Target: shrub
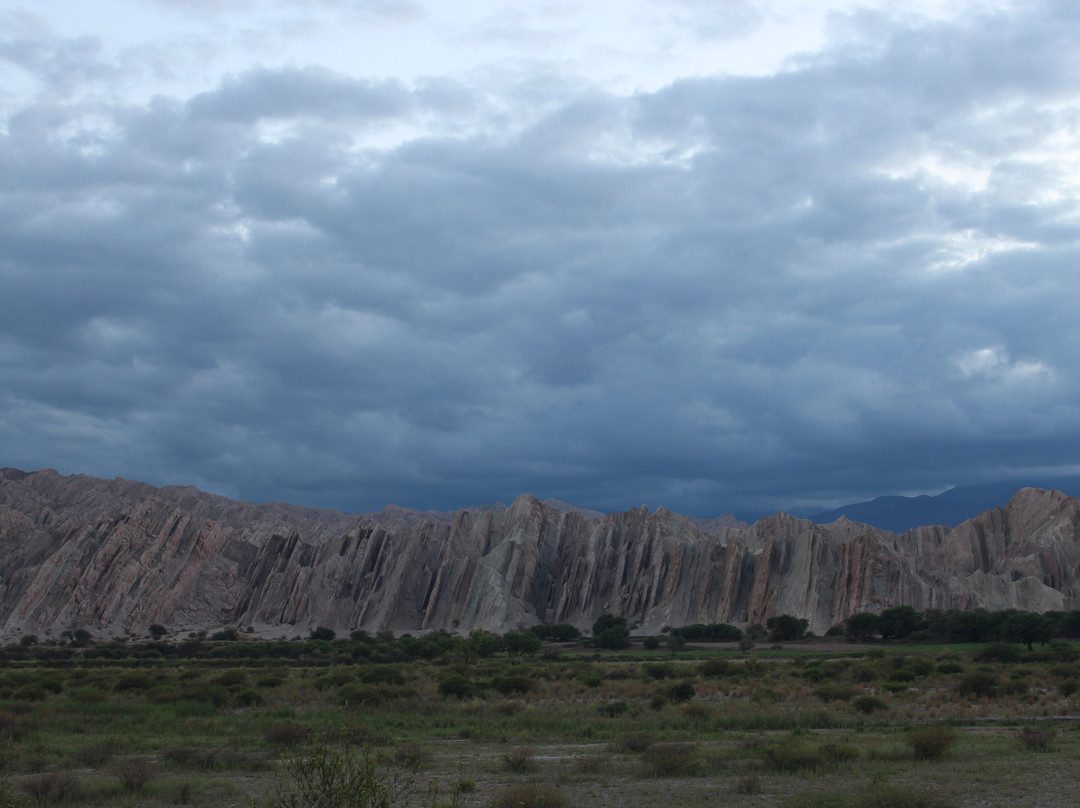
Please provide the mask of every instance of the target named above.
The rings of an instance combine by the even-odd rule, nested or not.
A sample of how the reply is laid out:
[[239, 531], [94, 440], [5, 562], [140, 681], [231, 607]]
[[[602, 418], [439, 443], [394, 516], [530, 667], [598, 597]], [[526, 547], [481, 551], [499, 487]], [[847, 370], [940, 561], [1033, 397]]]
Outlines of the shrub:
[[976, 661], [981, 662], [1016, 663], [1022, 660], [1022, 650], [1020, 646], [1008, 643], [990, 643], [983, 648], [976, 656]]
[[622, 701], [614, 701], [599, 705], [599, 711], [606, 716], [614, 718], [627, 712], [628, 708], [627, 704]]
[[427, 759], [428, 755], [424, 747], [417, 743], [411, 743], [396, 747], [394, 754], [394, 763], [400, 767], [407, 768], [413, 771], [419, 771], [423, 766]]
[[675, 678], [676, 674], [674, 666], [669, 663], [651, 663], [644, 666], [645, 673], [650, 677], [658, 680], [666, 678]]
[[1044, 752], [1049, 750], [1055, 734], [1055, 729], [1048, 727], [1025, 726], [1020, 728], [1017, 732], [1017, 738], [1021, 746], [1028, 751]]
[[549, 784], [539, 783], [528, 783], [510, 787], [499, 792], [493, 801], [493, 808], [566, 808], [569, 804], [567, 798], [555, 787]]
[[702, 662], [699, 667], [699, 671], [702, 676], [709, 677], [722, 677], [728, 674], [732, 667], [728, 661], [720, 658], [714, 658]]
[[677, 703], [686, 702], [693, 698], [696, 692], [693, 683], [688, 681], [684, 681], [675, 684], [668, 688], [665, 693], [670, 700]]
[[403, 672], [398, 667], [387, 665], [376, 665], [368, 668], [358, 677], [361, 682], [372, 684], [404, 685], [406, 680]]
[[943, 802], [933, 793], [919, 789], [889, 784], [875, 784], [852, 793], [841, 794], [833, 791], [825, 791], [797, 794], [783, 804], [789, 808], [948, 808], [948, 804]]
[[73, 700], [83, 704], [103, 703], [108, 697], [106, 693], [100, 688], [95, 686], [87, 686], [75, 689], [70, 695]]
[[850, 701], [856, 694], [855, 688], [847, 684], [832, 682], [826, 682], [815, 688], [814, 693], [817, 697], [823, 701]]
[[871, 695], [862, 695], [853, 699], [852, 706], [859, 712], [865, 714], [869, 714], [876, 711], [888, 709], [888, 704], [879, 697]]
[[123, 675], [118, 679], [113, 688], [115, 692], [123, 692], [139, 690], [147, 690], [154, 686], [157, 682], [155, 678], [145, 671], [133, 671]]
[[[339, 688], [338, 697], [342, 704], [353, 705], [378, 705], [387, 700], [387, 694], [384, 689], [370, 684], [351, 683]], [[440, 684], [440, 692], [443, 689]]]
[[282, 760], [282, 769], [265, 799], [266, 808], [389, 808], [393, 803], [393, 788], [379, 776], [373, 757], [367, 749], [358, 750], [350, 744], [333, 745], [325, 738], [321, 738], [308, 755], [294, 754]]
[[521, 694], [527, 693], [534, 685], [534, 681], [525, 676], [519, 675], [511, 675], [507, 676], [497, 676], [493, 678], [491, 684], [492, 688], [504, 695]]
[[515, 773], [521, 773], [530, 770], [533, 766], [533, 758], [535, 754], [533, 749], [525, 747], [517, 747], [506, 752], [503, 756], [503, 760], [508, 770]]
[[689, 743], [664, 743], [651, 745], [642, 753], [643, 776], [656, 778], [673, 777], [701, 776], [705, 773], [703, 761], [696, 754], [696, 745]]
[[115, 774], [125, 792], [134, 793], [140, 793], [144, 791], [149, 782], [155, 774], [155, 769], [149, 758], [137, 757], [123, 761], [116, 767]]
[[290, 748], [305, 742], [310, 734], [309, 728], [304, 725], [288, 722], [270, 725], [264, 732], [264, 737], [270, 745]]
[[963, 676], [957, 685], [957, 690], [961, 695], [979, 697], [993, 697], [996, 693], [1000, 681], [998, 676], [990, 671], [980, 670], [973, 670]]
[[943, 758], [957, 741], [958, 737], [954, 730], [946, 726], [928, 726], [909, 731], [905, 737], [905, 741], [911, 749], [916, 759], [923, 760], [937, 760]]
[[636, 731], [625, 734], [614, 746], [618, 751], [627, 752], [640, 753], [649, 748], [654, 742], [654, 736], [650, 733], [642, 731]]
[[99, 768], [112, 759], [116, 752], [116, 741], [104, 741], [88, 744], [82, 747], [77, 754], [78, 760], [88, 766], [95, 768]]
[[237, 705], [243, 707], [249, 707], [263, 704], [263, 698], [259, 691], [253, 688], [245, 688], [238, 693], [235, 700]]
[[964, 669], [962, 665], [954, 661], [948, 660], [940, 663], [937, 668], [937, 673], [948, 675], [963, 673]]
[[755, 774], [750, 774], [740, 778], [736, 784], [736, 789], [737, 793], [745, 795], [757, 795], [761, 793], [762, 789], [762, 776]]
[[828, 742], [819, 746], [819, 753], [830, 763], [840, 763], [847, 762], [858, 759], [860, 755], [859, 749], [855, 745], [841, 742]]
[[34, 774], [23, 780], [20, 784], [23, 791], [33, 800], [40, 803], [48, 801], [55, 802], [62, 802], [76, 798], [81, 790], [81, 784], [77, 777], [69, 772], [46, 771]]
[[778, 771], [791, 772], [803, 771], [821, 767], [825, 762], [823, 755], [816, 749], [806, 744], [793, 740], [787, 740], [763, 747], [762, 751], [764, 756], [766, 765], [770, 768]]
[[240, 687], [246, 685], [248, 681], [248, 673], [242, 669], [234, 668], [220, 674], [212, 680], [214, 683], [227, 688]]
[[458, 698], [464, 698], [472, 694], [475, 690], [475, 686], [473, 682], [465, 676], [458, 674], [454, 674], [440, 681], [439, 686], [439, 692], [445, 698], [453, 697]]

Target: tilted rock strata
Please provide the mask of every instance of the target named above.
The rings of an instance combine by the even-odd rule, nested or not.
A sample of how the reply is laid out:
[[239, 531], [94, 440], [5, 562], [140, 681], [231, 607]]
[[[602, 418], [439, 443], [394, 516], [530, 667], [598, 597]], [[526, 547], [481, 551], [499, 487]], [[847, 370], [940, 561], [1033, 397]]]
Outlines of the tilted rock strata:
[[841, 519], [826, 526], [780, 514], [743, 529], [723, 528], [704, 535], [690, 517], [642, 508], [600, 517], [549, 506], [524, 495], [504, 510], [464, 510], [445, 520], [389, 526], [365, 517], [278, 504], [250, 505], [184, 488], [6, 469], [0, 473], [0, 635], [8, 640], [25, 632], [51, 636], [80, 627], [98, 634], [144, 633], [152, 622], [176, 631], [249, 625], [273, 636], [304, 634], [312, 627], [405, 631], [486, 629], [500, 632], [541, 622], [567, 622], [586, 628], [603, 612], [617, 613], [644, 629], [701, 622], [763, 623], [774, 613], [804, 616], [818, 633], [853, 613], [907, 603], [917, 608], [1063, 609], [1080, 608], [1080, 502], [1057, 492], [1023, 489], [1005, 508], [987, 512], [953, 529], [924, 527], [899, 535]]

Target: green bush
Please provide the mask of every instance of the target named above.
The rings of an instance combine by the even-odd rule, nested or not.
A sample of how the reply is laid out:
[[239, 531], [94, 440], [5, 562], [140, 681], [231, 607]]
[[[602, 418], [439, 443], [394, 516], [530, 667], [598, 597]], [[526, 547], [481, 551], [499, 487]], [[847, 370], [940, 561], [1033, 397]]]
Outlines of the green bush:
[[666, 690], [665, 694], [672, 702], [679, 703], [686, 702], [693, 698], [696, 692], [693, 683], [688, 681], [683, 681], [673, 685]]
[[1007, 663], [1017, 663], [1021, 661], [1023, 657], [1023, 649], [1018, 645], [1007, 643], [991, 643], [983, 647], [976, 656], [976, 661], [984, 663], [988, 662]]
[[727, 675], [731, 672], [732, 666], [728, 661], [720, 658], [713, 658], [702, 662], [699, 667], [699, 673], [705, 677], [722, 677]]
[[689, 743], [664, 743], [650, 745], [642, 754], [641, 760], [643, 776], [657, 778], [700, 776], [705, 774], [704, 762], [696, 755], [696, 745]]
[[992, 672], [984, 670], [975, 670], [969, 672], [962, 677], [956, 686], [958, 693], [964, 696], [983, 697], [992, 697], [996, 695], [1000, 682], [999, 677]]
[[767, 767], [778, 771], [789, 772], [805, 771], [823, 766], [826, 761], [824, 756], [816, 749], [804, 743], [794, 740], [786, 740], [764, 746], [762, 750]]
[[445, 698], [464, 698], [473, 694], [476, 689], [475, 685], [470, 679], [463, 675], [459, 674], [454, 674], [442, 680], [439, 684], [439, 692]]
[[644, 666], [644, 670], [647, 675], [652, 678], [658, 680], [666, 678], [675, 678], [676, 674], [674, 666], [669, 663], [650, 663]]
[[506, 676], [497, 676], [492, 679], [491, 684], [492, 688], [504, 695], [524, 694], [533, 688], [535, 682], [531, 679], [525, 676], [519, 675], [510, 675]]
[[624, 701], [612, 701], [598, 706], [600, 713], [612, 718], [619, 716], [627, 712], [628, 706]]
[[123, 675], [118, 679], [113, 688], [115, 692], [123, 692], [139, 690], [147, 690], [154, 686], [157, 682], [156, 678], [146, 671], [133, 671]]
[[862, 695], [853, 699], [852, 706], [860, 713], [867, 714], [888, 709], [888, 704], [879, 697], [871, 695]]
[[852, 686], [847, 684], [834, 682], [826, 682], [819, 685], [815, 688], [814, 693], [817, 697], [823, 701], [850, 701], [857, 693], [856, 689]]
[[943, 758], [951, 749], [958, 739], [957, 733], [949, 727], [940, 725], [923, 727], [909, 731], [905, 737], [905, 741], [912, 751], [917, 760], [937, 760]]

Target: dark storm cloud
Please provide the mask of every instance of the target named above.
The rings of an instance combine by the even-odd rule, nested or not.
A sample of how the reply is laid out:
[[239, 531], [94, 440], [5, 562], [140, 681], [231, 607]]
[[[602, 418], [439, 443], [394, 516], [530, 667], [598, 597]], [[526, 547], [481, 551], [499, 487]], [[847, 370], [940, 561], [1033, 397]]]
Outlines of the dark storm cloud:
[[7, 464], [198, 484], [238, 496], [369, 510], [390, 501], [425, 507], [451, 507], [533, 492], [612, 509], [647, 503], [707, 515], [942, 486], [1011, 470], [1072, 464], [1080, 443], [1077, 412], [1076, 169], [1051, 159], [1076, 117], [1075, 12], [1050, 5], [1023, 16], [990, 15], [909, 29], [875, 16], [849, 20], [835, 47], [770, 78], [691, 78], [636, 96], [569, 92], [557, 82], [497, 97], [485, 88], [439, 80], [416, 85], [345, 76], [314, 67], [249, 70], [188, 99], [159, 97], [143, 105], [72, 98], [72, 88], [112, 69], [96, 50], [36, 34], [36, 50], [7, 43], [1, 54], [41, 78], [46, 89], [11, 113], [0, 137], [0, 436]]

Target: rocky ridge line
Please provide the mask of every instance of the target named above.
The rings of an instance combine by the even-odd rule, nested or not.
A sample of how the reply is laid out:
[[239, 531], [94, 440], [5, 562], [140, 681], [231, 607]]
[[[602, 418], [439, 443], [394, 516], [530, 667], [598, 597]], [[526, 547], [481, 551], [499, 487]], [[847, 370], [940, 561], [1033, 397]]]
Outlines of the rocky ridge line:
[[0, 637], [10, 639], [26, 632], [50, 637], [80, 627], [101, 635], [143, 634], [152, 622], [177, 632], [249, 625], [268, 636], [293, 636], [324, 625], [344, 634], [353, 629], [410, 631], [487, 629], [500, 632], [541, 622], [567, 622], [586, 628], [603, 612], [619, 613], [644, 630], [700, 622], [762, 623], [780, 612], [805, 617], [819, 634], [852, 613], [903, 604], [925, 608], [1017, 608], [1038, 611], [1080, 608], [1080, 502], [1059, 492], [1023, 488], [1005, 508], [988, 511], [952, 529], [925, 526], [900, 535], [841, 519], [824, 526], [780, 513], [745, 528], [727, 527], [703, 534], [694, 519], [664, 510], [637, 509], [603, 516], [552, 507], [524, 494], [503, 510], [462, 509], [447, 520], [399, 520], [388, 525], [367, 517], [279, 504], [252, 505], [181, 487], [6, 469], [0, 474]]

